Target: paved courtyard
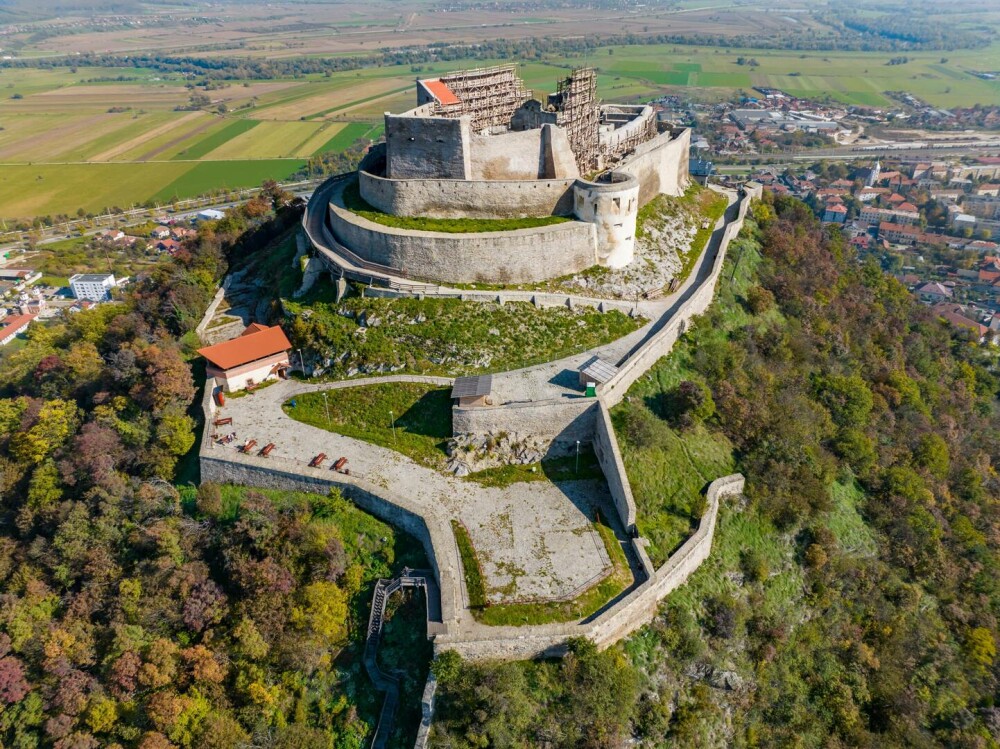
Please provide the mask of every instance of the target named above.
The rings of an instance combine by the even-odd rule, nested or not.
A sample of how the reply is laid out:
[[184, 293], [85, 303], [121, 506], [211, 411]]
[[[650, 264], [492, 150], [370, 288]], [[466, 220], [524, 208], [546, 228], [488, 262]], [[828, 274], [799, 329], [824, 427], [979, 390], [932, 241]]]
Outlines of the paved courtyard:
[[247, 439], [256, 439], [258, 449], [270, 442], [276, 443], [272, 455], [306, 464], [321, 451], [328, 456], [327, 465], [341, 456], [348, 457], [351, 473], [382, 487], [390, 487], [424, 506], [441, 508], [466, 526], [478, 555], [492, 603], [532, 600], [552, 600], [572, 597], [610, 572], [611, 564], [602, 540], [591, 524], [595, 509], [603, 506], [608, 517], [611, 499], [603, 481], [559, 482], [535, 481], [502, 488], [486, 487], [423, 467], [394, 451], [295, 421], [282, 412], [281, 404], [297, 393], [334, 388], [342, 383], [309, 385], [284, 380], [241, 398], [229, 398], [219, 415], [233, 418], [233, 425], [218, 428], [221, 433], [236, 432], [237, 438], [228, 447], [215, 444], [207, 451], [233, 451]]

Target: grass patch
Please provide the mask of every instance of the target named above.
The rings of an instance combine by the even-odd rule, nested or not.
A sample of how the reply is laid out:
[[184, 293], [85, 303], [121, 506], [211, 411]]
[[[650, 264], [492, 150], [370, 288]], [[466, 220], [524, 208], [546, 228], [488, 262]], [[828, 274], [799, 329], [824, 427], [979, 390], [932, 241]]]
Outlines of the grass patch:
[[572, 221], [569, 217], [551, 216], [502, 219], [453, 219], [395, 216], [381, 212], [369, 204], [361, 197], [357, 180], [353, 180], [342, 190], [342, 198], [345, 208], [370, 221], [394, 228], [418, 231], [427, 231], [451, 233], [471, 233], [520, 230], [558, 224]]
[[453, 519], [451, 523], [462, 562], [467, 593], [470, 607], [474, 610], [481, 609], [487, 605], [485, 585], [479, 561], [467, 529], [457, 520]]
[[349, 123], [342, 128], [313, 153], [316, 155], [333, 151], [344, 151], [358, 139], [366, 135], [372, 128], [371, 124], [363, 123]]
[[271, 386], [280, 381], [279, 379], [271, 379], [256, 385], [251, 388], [248, 388], [227, 394], [228, 398], [232, 399], [245, 397], [250, 394], [254, 393]]
[[[593, 526], [601, 538], [612, 564], [612, 571], [600, 581], [573, 600], [562, 602], [525, 603], [494, 605], [477, 608], [473, 605], [473, 614], [478, 622], [492, 626], [506, 626], [535, 625], [579, 620], [593, 615], [612, 599], [624, 591], [634, 581], [627, 559], [619, 541], [612, 528], [604, 523], [598, 515]], [[463, 553], [463, 561], [467, 585], [470, 589], [470, 606], [472, 597], [469, 576], [470, 565], [475, 558], [473, 549], [473, 558], [468, 564]], [[482, 580], [477, 561], [473, 575]]]
[[36, 282], [39, 286], [49, 286], [59, 288], [70, 286], [68, 277], [55, 275], [45, 274]]
[[538, 463], [518, 465], [507, 465], [481, 470], [468, 475], [466, 479], [487, 487], [503, 488], [518, 483], [542, 481], [549, 481], [555, 483], [563, 481], [604, 479], [604, 475], [593, 449], [589, 446], [581, 451], [578, 470], [576, 455], [542, 460]]
[[424, 465], [435, 468], [442, 467], [445, 457], [444, 444], [451, 435], [451, 402], [449, 389], [420, 383], [382, 383], [356, 387], [335, 389], [323, 392], [306, 393], [295, 397], [283, 404], [284, 412], [295, 420], [336, 433], [395, 450]]
[[[694, 182], [680, 199], [661, 194], [641, 208], [638, 212], [636, 238], [643, 238], [653, 229], [663, 230], [669, 223], [675, 221], [681, 211], [689, 212], [698, 221], [696, 233], [689, 245], [686, 253], [679, 253], [682, 265], [676, 276], [680, 284], [687, 279], [715, 229], [716, 222], [724, 215], [728, 205], [728, 200], [725, 195], [701, 187]], [[707, 227], [702, 228], [707, 221]]]

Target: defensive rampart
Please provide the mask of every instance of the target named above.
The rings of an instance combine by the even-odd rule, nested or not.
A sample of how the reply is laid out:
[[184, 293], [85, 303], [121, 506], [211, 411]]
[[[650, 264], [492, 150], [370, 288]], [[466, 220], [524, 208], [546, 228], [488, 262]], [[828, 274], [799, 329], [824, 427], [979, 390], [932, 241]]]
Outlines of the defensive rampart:
[[[714, 298], [715, 287], [723, 266], [728, 245], [742, 230], [743, 222], [752, 200], [760, 196], [760, 188], [747, 188], [737, 207], [737, 218], [726, 225], [716, 254], [712, 261], [712, 268], [709, 275], [680, 306], [667, 323], [620, 365], [617, 374], [598, 388], [598, 392], [610, 408], [620, 402], [631, 385], [655, 364], [657, 360], [669, 354], [678, 337], [683, 333], [692, 318], [705, 312]], [[722, 217], [720, 224], [726, 220]]]
[[567, 216], [573, 213], [572, 188], [576, 179], [530, 180], [391, 180], [366, 171], [359, 171], [359, 187], [362, 198], [378, 210], [395, 216], [447, 218], [471, 218], [488, 219], [554, 215]]
[[595, 226], [586, 222], [571, 221], [534, 228], [503, 232], [455, 233], [403, 230], [372, 222], [342, 207], [334, 200], [329, 207], [330, 226], [335, 238], [363, 260], [393, 269], [401, 274], [453, 283], [493, 282], [530, 283], [583, 270], [594, 265], [597, 257]]
[[[523, 659], [544, 656], [555, 656], [564, 653], [569, 639], [575, 637], [586, 637], [602, 648], [611, 645], [652, 621], [656, 614], [659, 601], [684, 582], [710, 554], [718, 517], [719, 502], [722, 497], [743, 492], [744, 478], [739, 473], [712, 481], [706, 493], [706, 510], [697, 529], [667, 561], [649, 577], [616, 602], [591, 619], [581, 623], [546, 625], [530, 627], [475, 627], [463, 632], [443, 635], [435, 639], [435, 651], [455, 650], [465, 658], [473, 660], [496, 659]], [[642, 539], [634, 539], [632, 545], [642, 545]]]
[[587, 444], [593, 441], [598, 405], [595, 398], [578, 397], [566, 399], [533, 401], [467, 408], [454, 407], [452, 411], [452, 429], [455, 434], [468, 434], [483, 435], [503, 433], [529, 435], [550, 440], [558, 448], [565, 448], [573, 445], [578, 441]]

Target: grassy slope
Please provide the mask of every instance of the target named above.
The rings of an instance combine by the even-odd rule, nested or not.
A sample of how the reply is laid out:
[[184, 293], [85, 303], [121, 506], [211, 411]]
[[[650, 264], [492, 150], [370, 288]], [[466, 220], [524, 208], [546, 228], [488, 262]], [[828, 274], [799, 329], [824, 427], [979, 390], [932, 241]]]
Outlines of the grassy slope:
[[296, 396], [294, 408], [289, 401], [284, 406], [285, 413], [298, 421], [396, 450], [418, 462], [431, 467], [441, 467], [444, 460], [443, 444], [451, 435], [451, 411], [450, 390], [417, 383], [388, 383], [327, 391], [325, 400], [322, 393], [312, 393]]
[[[655, 565], [661, 564], [695, 527], [700, 513], [703, 490], [714, 479], [731, 472], [736, 464], [732, 448], [725, 436], [699, 424], [681, 432], [661, 417], [666, 415], [666, 396], [683, 380], [699, 380], [700, 376], [689, 365], [699, 346], [710, 345], [713, 340], [724, 340], [730, 330], [745, 324], [750, 318], [735, 299], [748, 287], [759, 256], [741, 239], [731, 244], [717, 292], [717, 303], [726, 308], [725, 327], [712, 329], [700, 325], [680, 339], [670, 356], [662, 359], [629, 390], [626, 400], [612, 411], [612, 418], [638, 509], [637, 523], [640, 533], [650, 541], [647, 551]], [[643, 438], [627, 425], [637, 420], [649, 425], [650, 435]], [[734, 277], [733, 268], [738, 260], [739, 266]]]
[[[311, 318], [292, 324], [293, 342], [335, 360], [329, 374], [344, 377], [352, 368], [370, 371], [392, 368], [405, 372], [450, 375], [511, 370], [568, 356], [620, 338], [636, 329], [641, 322], [616, 311], [602, 313], [590, 308], [561, 308], [535, 309], [530, 303], [469, 303], [454, 299], [376, 299], [349, 297], [336, 304], [329, 299], [329, 284], [321, 281], [313, 295], [304, 301], [284, 301], [285, 310], [296, 317], [311, 309]], [[360, 336], [358, 319], [362, 314], [378, 323]]]

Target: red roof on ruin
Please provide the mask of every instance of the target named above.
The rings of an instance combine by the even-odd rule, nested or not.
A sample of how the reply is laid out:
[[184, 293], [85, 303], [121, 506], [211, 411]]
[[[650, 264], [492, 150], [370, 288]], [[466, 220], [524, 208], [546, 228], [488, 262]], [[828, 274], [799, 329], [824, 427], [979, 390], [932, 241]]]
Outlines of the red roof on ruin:
[[272, 326], [217, 344], [199, 349], [198, 352], [210, 362], [221, 369], [226, 370], [290, 350], [292, 346], [280, 326]]
[[446, 84], [439, 80], [422, 81], [425, 87], [441, 105], [452, 105], [461, 103], [459, 99]]

